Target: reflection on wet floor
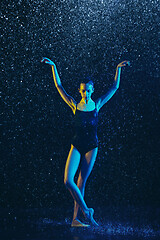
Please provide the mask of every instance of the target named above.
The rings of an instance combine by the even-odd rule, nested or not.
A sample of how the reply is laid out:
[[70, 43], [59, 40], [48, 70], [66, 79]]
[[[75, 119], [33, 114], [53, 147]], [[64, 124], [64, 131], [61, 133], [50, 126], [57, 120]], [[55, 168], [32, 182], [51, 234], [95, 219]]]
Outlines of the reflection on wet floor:
[[0, 239], [22, 239], [20, 240], [26, 239], [35, 240], [48, 239], [59, 240], [63, 239], [70, 240], [78, 240], [82, 239], [86, 240], [97, 239], [106, 239], [104, 240], [111, 239], [116, 240], [127, 239], [131, 240], [150, 239], [160, 239], [160, 209], [155, 208], [151, 208], [117, 207], [110, 207], [106, 208], [99, 208], [95, 209], [95, 218], [99, 224], [99, 227], [79, 228], [71, 228], [71, 220], [72, 214], [71, 210], [66, 211], [61, 208], [51, 209], [1, 209], [1, 216]]

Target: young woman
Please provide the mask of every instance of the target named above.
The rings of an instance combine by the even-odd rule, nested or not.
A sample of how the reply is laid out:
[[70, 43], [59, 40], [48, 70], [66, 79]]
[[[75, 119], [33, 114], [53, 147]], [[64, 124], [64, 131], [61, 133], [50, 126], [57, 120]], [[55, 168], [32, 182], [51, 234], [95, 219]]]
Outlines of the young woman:
[[[79, 92], [82, 98], [78, 104], [74, 99], [74, 98], [67, 94], [63, 87], [57, 71], [56, 66], [50, 59], [46, 58], [42, 58], [41, 62], [49, 64], [52, 68], [54, 82], [57, 89], [64, 101], [70, 106], [72, 110], [74, 115], [75, 125], [75, 134], [71, 141], [71, 147], [66, 163], [64, 175], [64, 182], [66, 186], [70, 192], [74, 200], [74, 211], [73, 218], [71, 226], [76, 227], [87, 227], [91, 225], [98, 226], [96, 222], [93, 217], [94, 211], [92, 208], [88, 208], [84, 200], [84, 194], [86, 181], [90, 174], [94, 165], [96, 159], [98, 148], [97, 128], [98, 120], [98, 113], [101, 108], [114, 94], [119, 87], [120, 80], [121, 68], [125, 66], [130, 64], [129, 61], [124, 61], [119, 64], [118, 65], [116, 70], [115, 79], [113, 86], [107, 93], [99, 98], [95, 101], [92, 100], [91, 96], [94, 91], [93, 81], [86, 82], [82, 81], [80, 85]], [[80, 208], [88, 221], [90, 225], [82, 223], [79, 219]], [[81, 164], [81, 167], [77, 183], [76, 185], [74, 181], [74, 177], [78, 168], [80, 162], [81, 156], [83, 156]]]

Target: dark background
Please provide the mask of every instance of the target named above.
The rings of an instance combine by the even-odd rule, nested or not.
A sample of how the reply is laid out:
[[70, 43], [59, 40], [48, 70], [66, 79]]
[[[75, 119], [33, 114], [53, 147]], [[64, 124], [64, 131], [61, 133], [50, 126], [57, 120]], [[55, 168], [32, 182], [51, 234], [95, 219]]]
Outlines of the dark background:
[[70, 139], [72, 134], [73, 114], [70, 108], [61, 98], [53, 83], [50, 65], [40, 63], [42, 56], [48, 57], [55, 62], [63, 85], [66, 91], [78, 101], [81, 99], [78, 92], [79, 82], [85, 78], [91, 78], [95, 84], [94, 100], [107, 92], [112, 85], [117, 64], [124, 60], [131, 60], [131, 66], [122, 70], [120, 87], [113, 97], [99, 112], [99, 126], [98, 130], [99, 144], [99, 151], [95, 165], [86, 185], [86, 192], [85, 199], [89, 207], [114, 205], [157, 206], [160, 200], [159, 159], [159, 124], [158, 120], [159, 110], [159, 85], [158, 52], [159, 48], [158, 41], [158, 0], [151, 0], [112, 0], [87, 0], [77, 1], [65, 0], [47, 1], [41, 0], [27, 1], [17, 0], [9, 1], [3, 0], [0, 5], [1, 33], [1, 51], [2, 115], [2, 135], [0, 173], [1, 177], [0, 186], [0, 206], [5, 207], [52, 207], [73, 208], [73, 200], [63, 183], [63, 176], [65, 163], [70, 147]]

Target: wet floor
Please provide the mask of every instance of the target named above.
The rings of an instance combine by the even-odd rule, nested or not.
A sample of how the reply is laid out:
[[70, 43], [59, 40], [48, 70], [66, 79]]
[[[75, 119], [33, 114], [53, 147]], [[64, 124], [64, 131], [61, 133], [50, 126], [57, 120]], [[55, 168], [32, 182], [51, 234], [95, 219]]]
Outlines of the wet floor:
[[64, 210], [58, 207], [54, 209], [40, 209], [36, 208], [32, 209], [1, 209], [0, 238], [1, 240], [5, 239], [10, 240], [18, 239], [25, 240], [23, 239], [38, 240], [45, 239], [62, 240], [78, 240], [82, 239], [86, 240], [98, 239], [105, 240], [109, 239], [118, 240], [125, 239], [129, 240], [152, 239], [160, 239], [160, 209], [154, 208], [115, 207], [99, 208], [95, 209], [95, 218], [99, 224], [99, 227], [81, 228], [75, 228], [71, 227], [72, 213], [71, 209], [69, 210]]

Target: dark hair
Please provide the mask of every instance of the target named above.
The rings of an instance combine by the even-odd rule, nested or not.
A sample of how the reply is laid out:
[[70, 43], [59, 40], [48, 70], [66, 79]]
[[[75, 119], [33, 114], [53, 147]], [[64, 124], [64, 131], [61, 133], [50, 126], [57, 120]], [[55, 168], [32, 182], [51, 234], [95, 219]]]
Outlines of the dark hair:
[[82, 84], [88, 84], [94, 86], [94, 85], [93, 81], [83, 81], [79, 83]]
[[94, 84], [90, 77], [84, 77], [86, 78], [82, 80], [79, 85], [82, 83], [87, 84], [89, 84], [93, 86], [94, 88]]

